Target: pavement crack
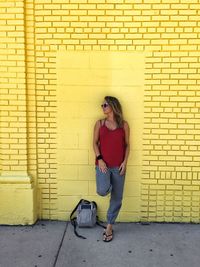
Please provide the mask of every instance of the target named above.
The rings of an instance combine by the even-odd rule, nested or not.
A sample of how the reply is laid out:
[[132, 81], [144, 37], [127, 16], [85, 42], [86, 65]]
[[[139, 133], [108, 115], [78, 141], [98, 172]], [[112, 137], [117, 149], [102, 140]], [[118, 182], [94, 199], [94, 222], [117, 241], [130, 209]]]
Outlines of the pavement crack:
[[62, 238], [58, 248], [58, 250], [56, 254], [54, 262], [52, 267], [55, 267], [57, 263], [58, 257], [62, 246], [65, 235], [67, 230], [68, 224], [68, 222], [66, 222], [65, 230], [64, 230]]

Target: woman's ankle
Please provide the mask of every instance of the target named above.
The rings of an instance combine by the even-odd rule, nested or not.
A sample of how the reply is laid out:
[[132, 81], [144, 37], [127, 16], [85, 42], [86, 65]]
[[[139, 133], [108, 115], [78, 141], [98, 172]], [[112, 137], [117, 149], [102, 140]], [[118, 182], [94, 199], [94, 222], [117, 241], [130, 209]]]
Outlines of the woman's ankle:
[[105, 228], [109, 231], [112, 231], [112, 224], [107, 224], [107, 228]]

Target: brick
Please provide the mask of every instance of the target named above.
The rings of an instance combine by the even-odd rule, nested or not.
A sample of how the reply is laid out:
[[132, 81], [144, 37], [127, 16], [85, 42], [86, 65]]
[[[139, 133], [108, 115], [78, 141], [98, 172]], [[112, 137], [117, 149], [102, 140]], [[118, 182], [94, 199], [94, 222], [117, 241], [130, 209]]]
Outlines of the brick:
[[65, 164], [88, 164], [88, 151], [86, 150], [66, 150], [60, 149], [59, 154], [59, 158], [58, 158], [60, 163]]
[[109, 9], [113, 9], [114, 7], [114, 5], [112, 4], [97, 4], [97, 9], [106, 9], [104, 10]]
[[88, 193], [88, 181], [59, 181], [58, 193], [61, 195], [76, 196], [76, 195], [79, 196], [80, 194], [85, 195], [89, 194]]

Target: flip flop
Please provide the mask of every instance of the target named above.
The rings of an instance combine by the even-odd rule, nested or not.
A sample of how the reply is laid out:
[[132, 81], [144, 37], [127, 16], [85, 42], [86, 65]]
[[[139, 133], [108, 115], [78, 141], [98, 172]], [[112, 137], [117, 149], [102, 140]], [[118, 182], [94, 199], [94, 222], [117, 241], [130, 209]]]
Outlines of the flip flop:
[[[106, 232], [106, 230], [104, 230], [103, 237], [106, 238], [102, 240], [105, 242], [109, 242], [112, 241], [113, 237], [113, 229], [112, 232], [109, 236]], [[112, 238], [108, 239], [108, 238], [112, 236]]]

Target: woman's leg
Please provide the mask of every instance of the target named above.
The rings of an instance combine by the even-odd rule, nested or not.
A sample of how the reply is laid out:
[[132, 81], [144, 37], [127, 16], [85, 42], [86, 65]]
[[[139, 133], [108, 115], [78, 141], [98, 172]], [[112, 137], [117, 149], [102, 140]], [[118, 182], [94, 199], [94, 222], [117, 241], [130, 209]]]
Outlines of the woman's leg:
[[108, 221], [107, 227], [104, 234], [103, 240], [107, 242], [111, 241], [113, 237], [113, 224], [114, 224], [120, 210], [122, 203], [123, 191], [124, 185], [125, 175], [120, 175], [119, 172], [118, 168], [112, 168], [111, 170], [110, 168], [111, 174], [111, 180], [112, 188], [110, 202], [109, 208], [107, 212], [107, 223]]
[[110, 169], [111, 173], [111, 180], [112, 188], [110, 202], [109, 208], [107, 214], [107, 220], [109, 225], [110, 225], [114, 224], [116, 219], [118, 215], [122, 204], [123, 192], [124, 187], [125, 175], [120, 175], [118, 168], [112, 168]]
[[112, 186], [110, 180], [111, 173], [109, 169], [110, 168], [108, 168], [106, 173], [104, 173], [101, 171], [100, 171], [98, 166], [95, 167], [96, 173], [96, 186], [97, 194], [101, 195], [99, 196], [104, 196], [108, 195], [111, 191], [112, 190]]

